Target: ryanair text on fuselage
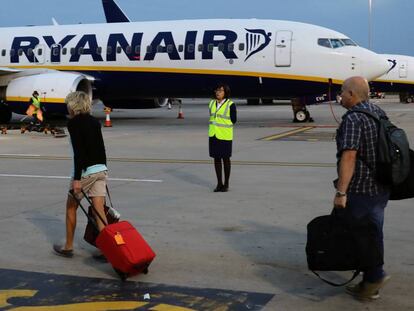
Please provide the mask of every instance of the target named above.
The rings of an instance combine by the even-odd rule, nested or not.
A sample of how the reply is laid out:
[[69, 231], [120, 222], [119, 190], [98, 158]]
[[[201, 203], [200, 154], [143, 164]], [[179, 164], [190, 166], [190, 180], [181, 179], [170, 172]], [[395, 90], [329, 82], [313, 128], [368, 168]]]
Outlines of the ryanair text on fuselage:
[[[132, 38], [130, 43], [123, 33], [112, 33], [108, 36], [105, 55], [103, 55], [101, 46], [99, 46], [96, 34], [86, 34], [79, 36], [73, 34], [69, 34], [59, 41], [52, 35], [46, 35], [41, 37], [31, 36], [20, 36], [13, 39], [10, 55], [10, 62], [14, 64], [20, 63], [21, 57], [26, 57], [30, 63], [39, 63], [38, 59], [33, 51], [44, 41], [51, 50], [57, 51], [50, 53], [51, 62], [61, 62], [61, 56], [60, 49], [70, 46], [70, 57], [69, 62], [74, 63], [79, 62], [81, 56], [91, 56], [94, 62], [113, 62], [117, 60], [117, 56], [122, 50], [130, 61], [138, 61], [142, 60], [149, 61], [154, 60], [157, 54], [167, 54], [170, 60], [195, 60], [197, 52], [201, 53], [201, 58], [204, 60], [213, 59], [214, 47], [223, 54], [226, 59], [238, 59], [234, 47], [234, 45], [238, 38], [238, 34], [230, 30], [204, 30], [201, 49], [196, 49], [196, 42], [199, 31], [187, 31], [185, 37], [184, 44], [177, 48], [172, 32], [158, 32], [152, 40], [150, 44], [144, 48], [142, 44], [144, 36], [144, 32], [137, 32], [132, 34]], [[246, 29], [245, 41], [246, 49], [244, 49], [246, 54], [245, 61], [253, 55], [259, 52], [269, 45], [271, 34], [262, 29]], [[145, 50], [145, 56], [141, 57], [142, 50]], [[183, 56], [178, 52], [184, 52]]]

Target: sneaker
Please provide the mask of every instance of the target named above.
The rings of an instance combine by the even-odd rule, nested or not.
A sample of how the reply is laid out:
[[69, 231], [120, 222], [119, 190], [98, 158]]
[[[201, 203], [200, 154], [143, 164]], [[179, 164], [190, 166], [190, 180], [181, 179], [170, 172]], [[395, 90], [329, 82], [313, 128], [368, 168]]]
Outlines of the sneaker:
[[362, 281], [359, 283], [355, 285], [350, 285], [346, 287], [346, 290], [348, 294], [352, 295], [357, 298], [361, 299], [370, 300], [374, 300], [379, 298], [379, 290], [384, 287], [385, 284], [389, 281], [391, 277], [387, 275], [386, 275], [376, 282], [372, 282]]
[[362, 281], [359, 283], [354, 285], [350, 285], [346, 286], [346, 292], [351, 295], [358, 299], [365, 300], [375, 300], [379, 298], [380, 298], [379, 291], [371, 291], [365, 287], [366, 283]]

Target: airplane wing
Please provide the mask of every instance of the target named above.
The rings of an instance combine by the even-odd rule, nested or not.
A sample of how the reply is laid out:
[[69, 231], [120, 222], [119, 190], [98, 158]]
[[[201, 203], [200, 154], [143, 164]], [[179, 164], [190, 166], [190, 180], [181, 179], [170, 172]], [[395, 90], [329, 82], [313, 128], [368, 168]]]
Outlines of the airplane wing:
[[11, 74], [14, 73], [21, 72], [21, 70], [10, 68], [4, 67], [0, 67], [0, 76], [3, 75]]
[[115, 1], [116, 0], [102, 0], [102, 2], [107, 22], [108, 23], [130, 22], [130, 20], [125, 14]]

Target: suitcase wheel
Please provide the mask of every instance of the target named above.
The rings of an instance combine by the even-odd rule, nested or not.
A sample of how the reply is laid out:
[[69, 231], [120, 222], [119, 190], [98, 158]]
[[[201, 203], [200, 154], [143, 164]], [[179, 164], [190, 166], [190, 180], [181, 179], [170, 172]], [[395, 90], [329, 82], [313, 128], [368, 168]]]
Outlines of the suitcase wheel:
[[121, 271], [115, 268], [114, 269], [115, 271], [121, 279], [122, 281], [126, 281], [126, 280], [128, 276], [128, 274]]
[[149, 271], [147, 266], [142, 272], [144, 274], [148, 274]]

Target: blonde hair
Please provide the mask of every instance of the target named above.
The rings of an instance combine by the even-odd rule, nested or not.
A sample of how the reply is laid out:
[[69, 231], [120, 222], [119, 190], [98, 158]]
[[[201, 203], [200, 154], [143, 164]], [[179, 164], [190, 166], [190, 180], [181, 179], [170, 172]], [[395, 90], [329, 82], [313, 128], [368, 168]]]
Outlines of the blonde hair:
[[88, 95], [84, 92], [80, 91], [76, 91], [68, 94], [65, 100], [66, 105], [67, 103], [68, 110], [72, 111], [74, 115], [83, 114], [87, 114], [91, 112], [91, 101]]

